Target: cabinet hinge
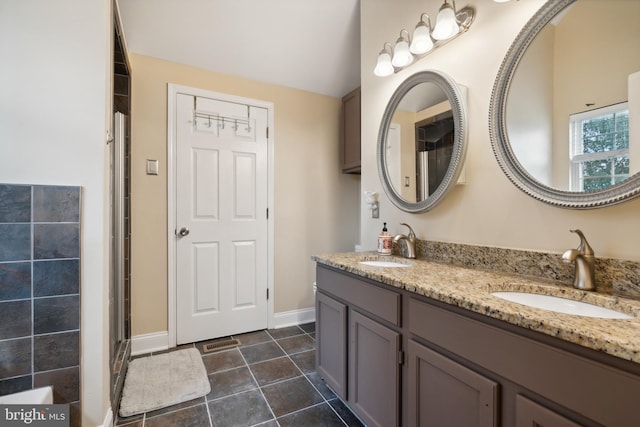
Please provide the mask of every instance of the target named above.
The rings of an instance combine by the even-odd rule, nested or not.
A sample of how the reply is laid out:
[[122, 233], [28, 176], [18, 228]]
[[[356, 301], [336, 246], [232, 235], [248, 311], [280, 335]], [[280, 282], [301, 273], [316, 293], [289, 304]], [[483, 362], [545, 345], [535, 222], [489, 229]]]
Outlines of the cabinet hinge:
[[398, 363], [399, 365], [403, 365], [404, 363], [404, 359], [405, 355], [403, 351], [398, 351]]
[[269, 290], [267, 287], [266, 294], [266, 299], [269, 300]]
[[269, 136], [269, 127], [267, 127], [266, 130], [266, 137], [268, 140]]
[[266, 208], [266, 219], [269, 219], [269, 208]]

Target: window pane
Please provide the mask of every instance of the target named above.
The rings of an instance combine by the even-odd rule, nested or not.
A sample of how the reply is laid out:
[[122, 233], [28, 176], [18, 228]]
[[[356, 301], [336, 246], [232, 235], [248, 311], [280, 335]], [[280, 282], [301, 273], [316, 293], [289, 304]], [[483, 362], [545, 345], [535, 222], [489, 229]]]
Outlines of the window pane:
[[611, 184], [610, 180], [607, 176], [607, 178], [585, 178], [583, 188], [586, 191], [593, 191], [603, 189], [609, 187]]
[[629, 122], [628, 111], [624, 111], [619, 113], [615, 114], [615, 149], [629, 149]]
[[588, 177], [605, 176], [611, 176], [611, 159], [607, 159], [605, 160], [600, 160], [586, 161], [582, 163], [582, 174], [585, 179]]
[[618, 157], [614, 159], [614, 174], [617, 175], [624, 175], [628, 177], [629, 173], [629, 158], [627, 157]]

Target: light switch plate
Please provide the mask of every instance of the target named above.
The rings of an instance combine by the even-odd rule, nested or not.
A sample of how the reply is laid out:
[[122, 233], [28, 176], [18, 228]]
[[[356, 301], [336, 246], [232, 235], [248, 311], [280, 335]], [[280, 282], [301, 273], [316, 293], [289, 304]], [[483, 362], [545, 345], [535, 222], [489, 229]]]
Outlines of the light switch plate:
[[154, 160], [148, 159], [146, 161], [146, 171], [147, 175], [158, 175], [158, 160]]

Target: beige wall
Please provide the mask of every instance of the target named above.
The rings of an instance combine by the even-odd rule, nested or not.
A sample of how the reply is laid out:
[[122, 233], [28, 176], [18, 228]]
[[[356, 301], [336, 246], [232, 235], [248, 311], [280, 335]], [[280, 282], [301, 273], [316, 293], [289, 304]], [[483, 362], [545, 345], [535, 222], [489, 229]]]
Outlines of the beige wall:
[[[132, 336], [167, 330], [167, 125], [167, 84], [172, 83], [271, 102], [275, 110], [275, 142], [274, 167], [275, 206], [269, 207], [274, 217], [275, 238], [274, 311], [278, 313], [313, 307], [312, 285], [316, 268], [309, 258], [315, 253], [353, 250], [358, 240], [359, 177], [341, 174], [339, 170], [339, 125], [340, 99], [215, 73], [140, 55], [131, 55], [132, 79]], [[146, 176], [145, 159], [159, 159], [160, 171], [159, 176]]]
[[[394, 41], [401, 28], [413, 28], [422, 12], [436, 15], [437, 3], [412, 0], [402, 0], [400, 8], [398, 2], [368, 1], [361, 2], [362, 60], [362, 188], [380, 192], [380, 219], [373, 220], [366, 209], [361, 210], [361, 241], [365, 248], [373, 249], [383, 221], [388, 223], [390, 234], [401, 231], [400, 221], [412, 224], [419, 238], [439, 241], [557, 252], [577, 246], [577, 238], [567, 230], [581, 227], [598, 255], [640, 261], [640, 198], [620, 205], [591, 210], [565, 210], [538, 202], [517, 189], [502, 172], [492, 152], [488, 127], [488, 114], [492, 89], [500, 65], [511, 43], [527, 21], [544, 2], [540, 0], [514, 1], [504, 4], [483, 0], [471, 0], [466, 2], [476, 8], [477, 16], [468, 32], [399, 73], [385, 78], [376, 77], [372, 72], [378, 54], [385, 41]], [[428, 69], [443, 71], [468, 89], [469, 136], [466, 169], [466, 184], [456, 186], [443, 202], [427, 213], [415, 215], [404, 213], [395, 208], [384, 194], [376, 169], [376, 142], [378, 127], [387, 102], [400, 83], [413, 73]]]

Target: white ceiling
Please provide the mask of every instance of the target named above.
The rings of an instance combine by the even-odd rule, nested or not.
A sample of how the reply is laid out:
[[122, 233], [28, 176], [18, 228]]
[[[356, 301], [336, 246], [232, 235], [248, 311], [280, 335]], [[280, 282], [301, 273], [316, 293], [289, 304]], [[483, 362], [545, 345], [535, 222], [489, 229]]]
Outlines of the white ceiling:
[[340, 98], [360, 85], [360, 0], [117, 0], [128, 53], [141, 54], [209, 70]]

